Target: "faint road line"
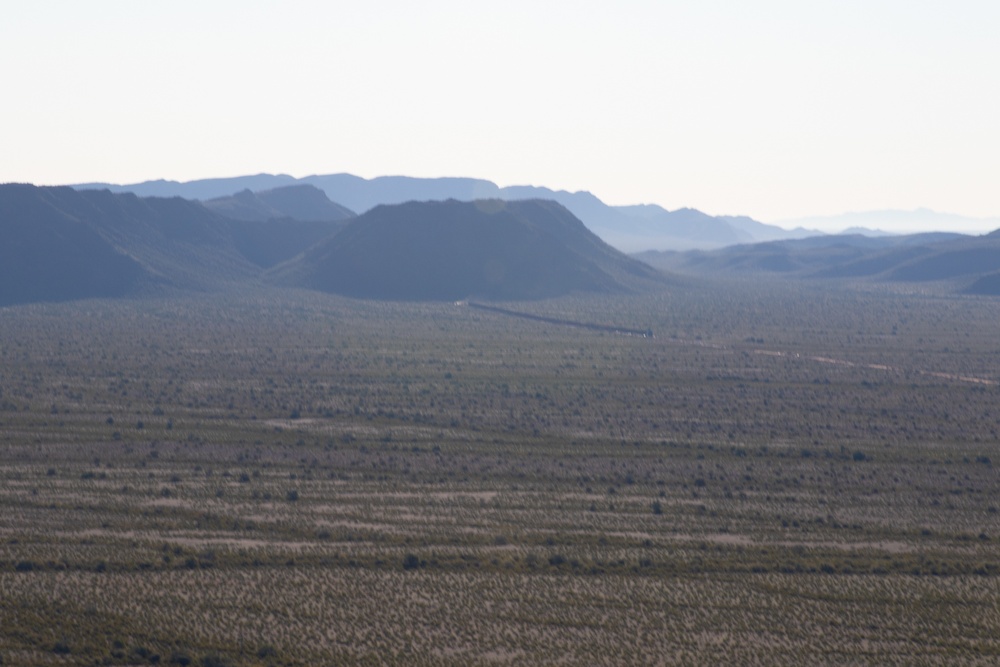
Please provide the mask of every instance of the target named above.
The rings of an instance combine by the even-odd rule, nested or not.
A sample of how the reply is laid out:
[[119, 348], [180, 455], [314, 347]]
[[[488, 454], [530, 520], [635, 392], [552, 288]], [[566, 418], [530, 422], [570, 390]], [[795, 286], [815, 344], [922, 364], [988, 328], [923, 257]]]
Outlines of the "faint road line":
[[[904, 369], [883, 364], [861, 364], [845, 360], [819, 356], [802, 356], [797, 353], [790, 353], [779, 351], [756, 349], [751, 352], [759, 355], [781, 357], [798, 358], [816, 362], [847, 367], [854, 367], [900, 373], [905, 372]], [[998, 386], [999, 382], [977, 377], [915, 369], [913, 372], [923, 375], [949, 380], [992, 386]]]

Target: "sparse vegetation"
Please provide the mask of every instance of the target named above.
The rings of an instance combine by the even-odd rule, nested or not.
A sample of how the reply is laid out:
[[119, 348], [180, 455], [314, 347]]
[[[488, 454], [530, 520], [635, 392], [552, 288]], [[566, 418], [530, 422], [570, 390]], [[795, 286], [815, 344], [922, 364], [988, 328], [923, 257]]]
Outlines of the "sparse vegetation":
[[992, 664], [1000, 657], [1000, 512], [1000, 490], [995, 479], [998, 301], [905, 294], [827, 291], [750, 283], [635, 297], [562, 299], [516, 307], [558, 319], [652, 328], [655, 339], [559, 326], [455, 306], [364, 302], [293, 291], [129, 302], [90, 301], [0, 309], [0, 656], [4, 664], [306, 665], [311, 664], [706, 664]]

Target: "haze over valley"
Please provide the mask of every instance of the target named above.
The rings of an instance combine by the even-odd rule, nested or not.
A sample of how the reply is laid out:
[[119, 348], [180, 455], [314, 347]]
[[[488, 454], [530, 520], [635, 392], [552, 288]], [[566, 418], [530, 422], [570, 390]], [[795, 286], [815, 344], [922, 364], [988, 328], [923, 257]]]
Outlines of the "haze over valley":
[[6, 6], [0, 28], [5, 103], [0, 106], [0, 666], [149, 667], [784, 665], [1000, 665], [1000, 198], [1000, 39], [997, 1], [759, 2], [474, 3], [445, 0], [139, 2], [40, 0]]

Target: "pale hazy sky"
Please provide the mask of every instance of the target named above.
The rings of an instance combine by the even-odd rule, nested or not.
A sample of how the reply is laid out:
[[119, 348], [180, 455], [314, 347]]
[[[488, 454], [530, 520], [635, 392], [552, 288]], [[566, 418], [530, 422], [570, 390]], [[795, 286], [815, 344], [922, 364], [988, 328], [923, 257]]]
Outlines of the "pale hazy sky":
[[712, 214], [746, 214], [765, 221], [863, 210], [924, 207], [976, 217], [1000, 216], [1000, 0], [822, 0], [553, 2], [397, 1], [80, 1], [5, 2], [0, 23], [0, 57], [3, 67], [0, 107], [0, 180], [55, 184], [95, 181], [126, 183], [158, 178], [182, 180], [254, 173], [461, 176], [592, 192], [611, 204], [657, 203], [671, 209], [689, 205]]

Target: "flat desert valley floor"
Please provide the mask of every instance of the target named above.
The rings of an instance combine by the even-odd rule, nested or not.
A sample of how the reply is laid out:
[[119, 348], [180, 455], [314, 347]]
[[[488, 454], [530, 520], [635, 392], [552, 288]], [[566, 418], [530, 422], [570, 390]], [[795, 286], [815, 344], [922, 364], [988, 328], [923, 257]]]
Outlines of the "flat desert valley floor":
[[753, 281], [675, 286], [659, 294], [502, 304], [507, 308], [559, 319], [654, 332], [650, 338], [540, 322], [453, 304], [364, 302], [294, 290], [125, 301], [90, 301], [0, 308], [0, 662], [5, 665], [239, 665], [996, 664], [1000, 659], [1000, 491], [997, 474], [1000, 389], [1000, 300], [864, 288], [822, 289]]

